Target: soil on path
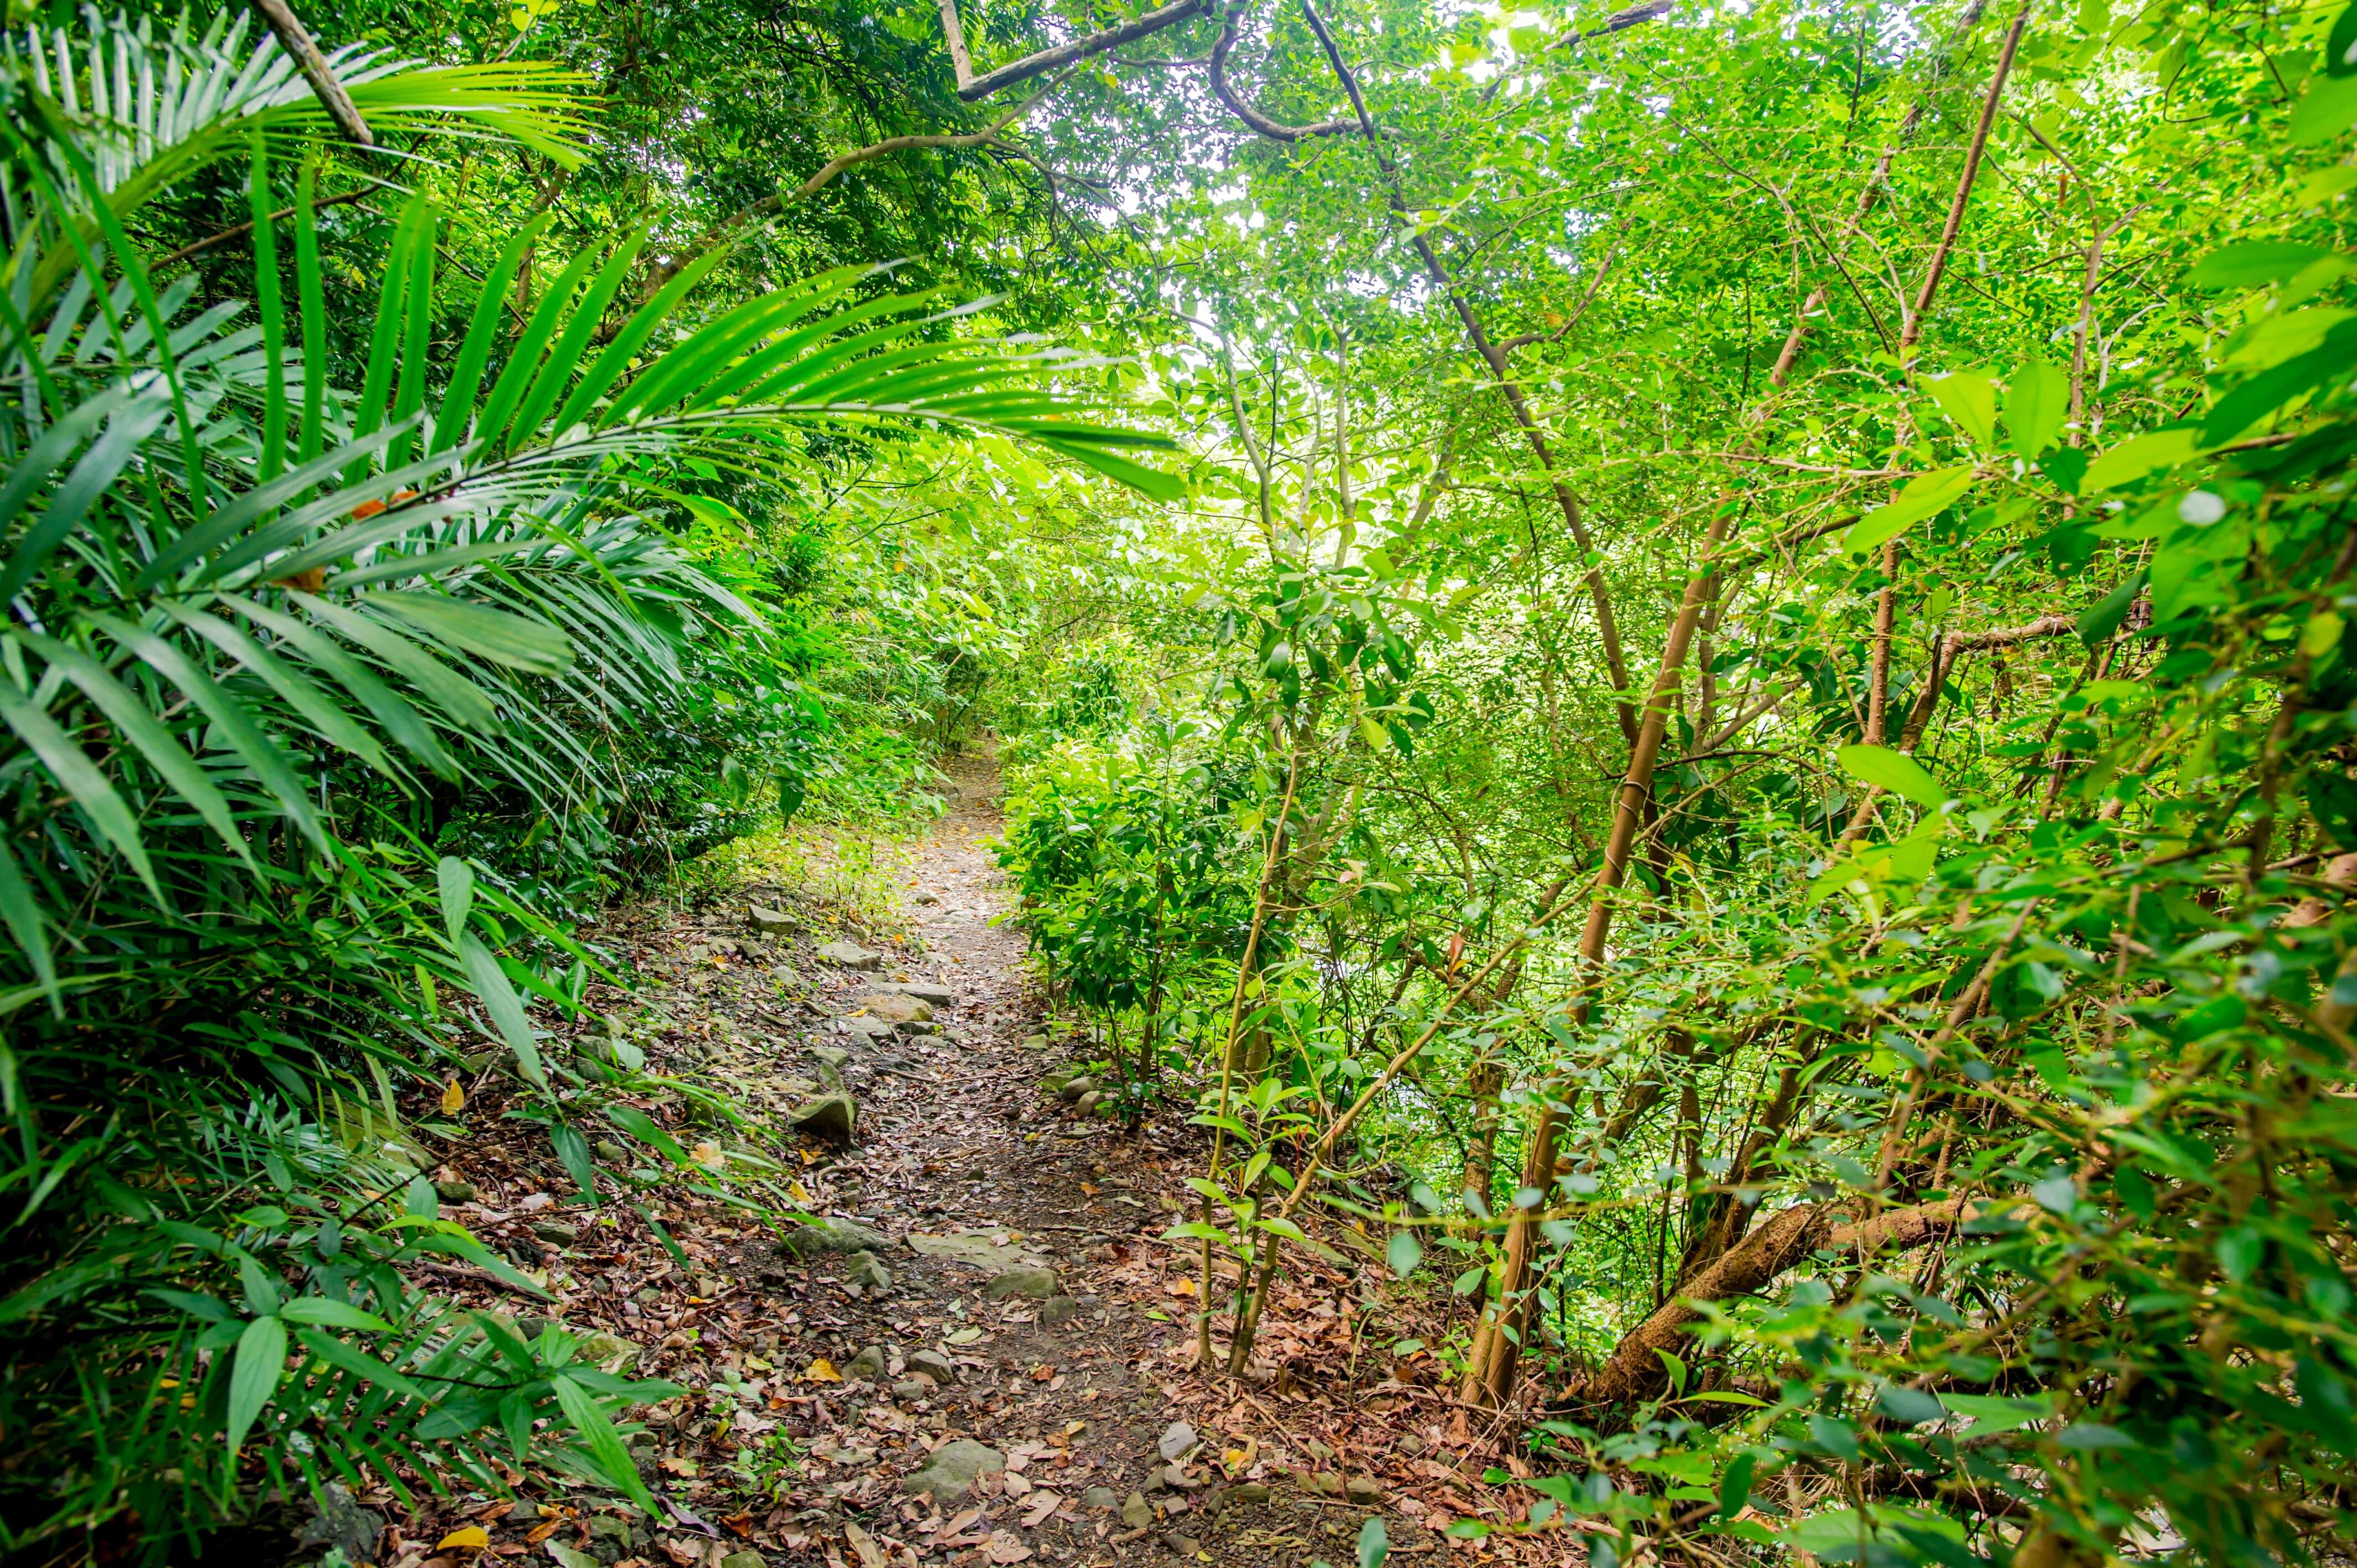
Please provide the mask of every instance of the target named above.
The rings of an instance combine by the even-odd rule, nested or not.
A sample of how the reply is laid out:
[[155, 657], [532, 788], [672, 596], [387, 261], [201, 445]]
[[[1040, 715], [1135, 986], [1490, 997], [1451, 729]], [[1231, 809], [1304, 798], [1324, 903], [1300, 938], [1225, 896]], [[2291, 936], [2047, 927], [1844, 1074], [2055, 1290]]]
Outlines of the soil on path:
[[[1463, 1415], [1362, 1353], [1370, 1309], [1356, 1263], [1329, 1249], [1275, 1302], [1255, 1393], [1189, 1376], [1193, 1264], [1163, 1240], [1201, 1154], [1183, 1126], [1135, 1134], [1066, 1103], [1041, 1085], [1083, 1053], [1048, 1037], [990, 842], [1000, 829], [995, 769], [974, 758], [952, 769], [951, 811], [916, 848], [896, 929], [859, 931], [799, 886], [743, 885], [690, 910], [643, 907], [598, 934], [631, 957], [647, 984], [629, 1039], [686, 1092], [654, 1090], [640, 1103], [683, 1135], [704, 1137], [696, 1094], [717, 1096], [742, 1116], [735, 1145], [780, 1162], [813, 1228], [781, 1230], [670, 1182], [637, 1201], [580, 1204], [543, 1144], [496, 1130], [487, 1116], [436, 1175], [473, 1189], [456, 1217], [549, 1283], [553, 1320], [576, 1333], [608, 1332], [637, 1350], [635, 1369], [688, 1391], [649, 1410], [631, 1450], [667, 1514], [653, 1523], [565, 1478], [512, 1475], [526, 1507], [480, 1496], [409, 1516], [380, 1560], [401, 1568], [456, 1568], [469, 1553], [425, 1553], [451, 1524], [484, 1522], [496, 1554], [544, 1553], [568, 1568], [748, 1568], [803, 1561], [834, 1565], [1193, 1563], [1295, 1568], [1319, 1559], [1348, 1565], [1366, 1516], [1383, 1513], [1394, 1556], [1446, 1553], [1426, 1520], [1480, 1508]], [[790, 1131], [798, 1112], [839, 1087], [858, 1107], [849, 1143]], [[945, 993], [930, 1018], [889, 1020], [911, 994]], [[856, 936], [873, 967], [836, 963], [820, 950]]]

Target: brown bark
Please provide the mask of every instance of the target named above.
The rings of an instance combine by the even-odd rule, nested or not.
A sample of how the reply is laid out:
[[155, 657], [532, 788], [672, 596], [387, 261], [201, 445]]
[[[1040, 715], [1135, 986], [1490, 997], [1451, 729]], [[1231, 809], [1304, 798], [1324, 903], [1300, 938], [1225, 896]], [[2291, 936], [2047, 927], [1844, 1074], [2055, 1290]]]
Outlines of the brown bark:
[[[1603, 966], [1616, 895], [1623, 884], [1689, 648], [1706, 605], [1717, 590], [1712, 566], [1735, 514], [1732, 507], [1721, 507], [1709, 524], [1700, 553], [1701, 569], [1687, 581], [1645, 708], [1627, 771], [1616, 796], [1613, 820], [1601, 867], [1597, 872], [1580, 945], [1582, 969], [1590, 981]], [[1498, 1296], [1477, 1336], [1475, 1354], [1467, 1375], [1466, 1398], [1501, 1401], [1512, 1388], [1522, 1324], [1527, 1323], [1531, 1298], [1524, 1290], [1537, 1234], [1532, 1212], [1517, 1207], [1508, 1226]], [[1549, 1084], [1534, 1119], [1521, 1187], [1552, 1190], [1560, 1122], [1553, 1106], [1562, 1085]], [[1583, 1000], [1575, 1015], [1585, 1023], [1589, 1004]]]
[[1800, 1206], [1781, 1211], [1686, 1282], [1676, 1295], [1620, 1339], [1612, 1355], [1577, 1391], [1578, 1402], [1593, 1405], [1624, 1404], [1652, 1396], [1666, 1385], [1662, 1352], [1677, 1353], [1704, 1315], [1694, 1303], [1720, 1301], [1758, 1292], [1823, 1248], [1866, 1254], [1910, 1249], [1951, 1230], [1964, 1218], [1968, 1199], [1951, 1198], [1854, 1220], [1833, 1205]]
[[1026, 57], [975, 77], [954, 0], [940, 0], [940, 15], [961, 99], [974, 102], [1002, 89], [1155, 34], [1203, 13], [1209, 0], [1178, 0], [1119, 25]]
[[1468, 1089], [1473, 1104], [1472, 1128], [1467, 1143], [1460, 1190], [1469, 1197], [1467, 1208], [1479, 1217], [1489, 1213], [1493, 1197], [1495, 1143], [1500, 1119], [1499, 1097], [1504, 1082], [1503, 1065], [1486, 1058], [1476, 1065], [1469, 1076]]
[[348, 138], [361, 147], [374, 147], [375, 139], [343, 85], [333, 72], [310, 33], [282, 0], [253, 0], [256, 6], [333, 120]]
[[1358, 129], [1355, 120], [1336, 120], [1304, 125], [1287, 125], [1275, 121], [1257, 110], [1234, 91], [1226, 75], [1226, 62], [1239, 37], [1245, 7], [1239, 3], [1230, 11], [1222, 32], [1211, 49], [1208, 63], [1209, 81], [1218, 99], [1259, 135], [1288, 144], [1313, 137], [1350, 133]]

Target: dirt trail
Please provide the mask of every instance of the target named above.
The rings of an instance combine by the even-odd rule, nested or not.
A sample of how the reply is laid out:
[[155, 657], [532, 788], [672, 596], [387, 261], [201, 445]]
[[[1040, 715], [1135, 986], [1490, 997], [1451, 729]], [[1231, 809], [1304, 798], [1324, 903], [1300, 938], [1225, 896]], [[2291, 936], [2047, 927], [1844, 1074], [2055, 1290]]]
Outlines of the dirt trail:
[[[1198, 1563], [1292, 1568], [1320, 1559], [1347, 1565], [1365, 1515], [1385, 1513], [1394, 1556], [1443, 1552], [1419, 1502], [1394, 1488], [1422, 1468], [1448, 1487], [1480, 1469], [1439, 1465], [1447, 1412], [1368, 1357], [1353, 1267], [1311, 1265], [1274, 1305], [1257, 1394], [1194, 1380], [1183, 1366], [1193, 1306], [1189, 1263], [1163, 1240], [1201, 1155], [1174, 1112], [1141, 1138], [1060, 1101], [1039, 1080], [1079, 1053], [1045, 1041], [1017, 928], [986, 842], [1000, 830], [992, 766], [974, 758], [953, 768], [951, 811], [920, 844], [903, 892], [909, 927], [860, 937], [873, 969], [831, 961], [821, 950], [852, 934], [798, 886], [747, 885], [687, 912], [644, 906], [599, 932], [654, 983], [599, 1005], [652, 1005], [633, 1032], [653, 1069], [733, 1103], [791, 1168], [826, 1236], [774, 1231], [673, 1184], [646, 1200], [677, 1252], [628, 1203], [580, 1204], [541, 1142], [498, 1123], [494, 1075], [441, 1176], [471, 1189], [457, 1216], [521, 1266], [544, 1268], [556, 1307], [490, 1300], [507, 1312], [544, 1310], [575, 1333], [608, 1332], [638, 1349], [637, 1369], [689, 1391], [651, 1409], [631, 1448], [669, 1516], [651, 1524], [554, 1477], [538, 1512], [479, 1496], [409, 1516], [380, 1560], [397, 1568], [461, 1568], [469, 1553], [425, 1553], [461, 1518], [490, 1528], [492, 1554], [544, 1553], [567, 1568], [766, 1568], [770, 1563], [940, 1564]], [[787, 1132], [790, 1120], [838, 1084], [858, 1106], [850, 1143]], [[657, 1090], [642, 1105], [682, 1133], [704, 1137], [686, 1095]], [[947, 1002], [896, 1028], [877, 1015], [938, 986]], [[785, 913], [792, 929], [759, 930], [756, 908]]]

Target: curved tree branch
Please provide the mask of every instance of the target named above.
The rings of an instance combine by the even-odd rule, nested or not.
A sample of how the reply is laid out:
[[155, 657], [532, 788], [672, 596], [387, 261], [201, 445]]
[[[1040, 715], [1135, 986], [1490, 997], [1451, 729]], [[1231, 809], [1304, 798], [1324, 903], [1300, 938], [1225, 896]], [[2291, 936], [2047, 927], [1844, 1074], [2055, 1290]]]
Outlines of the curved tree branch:
[[1178, 0], [1120, 25], [1026, 57], [978, 77], [974, 73], [954, 0], [939, 0], [940, 16], [958, 86], [958, 97], [972, 103], [1005, 88], [1149, 36], [1204, 12], [1211, 0]]
[[1209, 57], [1209, 75], [1211, 87], [1222, 102], [1255, 132], [1264, 137], [1289, 144], [1311, 137], [1348, 134], [1360, 128], [1358, 120], [1334, 120], [1306, 125], [1287, 125], [1269, 118], [1242, 98], [1229, 84], [1224, 64], [1239, 38], [1243, 9], [1241, 5], [1229, 12], [1225, 25]]

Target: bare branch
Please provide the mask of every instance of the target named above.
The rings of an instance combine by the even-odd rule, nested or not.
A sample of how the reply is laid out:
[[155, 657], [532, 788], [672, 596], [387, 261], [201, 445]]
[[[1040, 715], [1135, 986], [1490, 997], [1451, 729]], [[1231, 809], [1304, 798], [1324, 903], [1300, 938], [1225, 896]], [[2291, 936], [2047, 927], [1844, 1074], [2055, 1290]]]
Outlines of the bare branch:
[[1178, 0], [1118, 26], [1033, 54], [978, 77], [973, 74], [972, 62], [953, 0], [940, 0], [940, 13], [962, 101], [977, 102], [1005, 88], [1154, 34], [1204, 12], [1210, 0]]
[[341, 82], [336, 77], [312, 37], [282, 0], [254, 0], [254, 4], [340, 130], [352, 141], [362, 147], [374, 147], [376, 141]]
[[1349, 133], [1359, 128], [1357, 120], [1333, 120], [1308, 125], [1286, 125], [1268, 117], [1242, 98], [1231, 86], [1225, 72], [1226, 60], [1239, 37], [1243, 9], [1241, 4], [1229, 13], [1225, 25], [1209, 57], [1209, 78], [1215, 93], [1225, 105], [1256, 133], [1266, 138], [1291, 144], [1307, 138]]

